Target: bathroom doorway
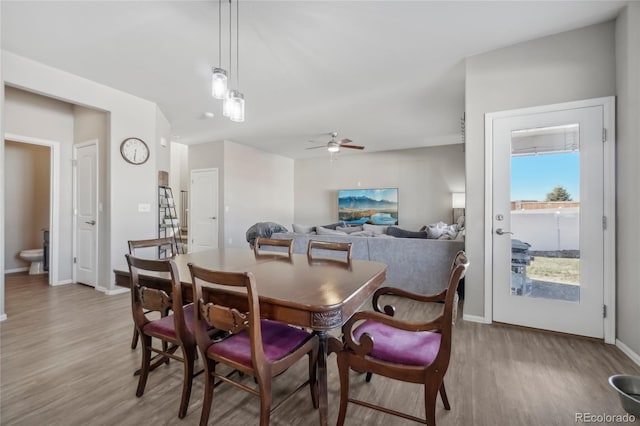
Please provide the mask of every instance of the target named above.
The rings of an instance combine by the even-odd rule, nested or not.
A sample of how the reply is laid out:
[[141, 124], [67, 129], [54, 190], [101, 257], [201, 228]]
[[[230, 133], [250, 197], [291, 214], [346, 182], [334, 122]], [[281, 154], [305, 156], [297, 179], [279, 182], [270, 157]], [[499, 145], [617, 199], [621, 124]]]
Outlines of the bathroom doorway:
[[49, 233], [48, 254], [48, 285], [55, 285], [58, 281], [58, 256], [57, 249], [59, 241], [57, 225], [59, 216], [59, 196], [60, 146], [59, 142], [5, 133], [5, 161], [3, 165], [5, 173], [5, 272], [10, 272], [24, 269], [25, 262], [19, 259], [20, 250], [44, 248], [45, 230]]

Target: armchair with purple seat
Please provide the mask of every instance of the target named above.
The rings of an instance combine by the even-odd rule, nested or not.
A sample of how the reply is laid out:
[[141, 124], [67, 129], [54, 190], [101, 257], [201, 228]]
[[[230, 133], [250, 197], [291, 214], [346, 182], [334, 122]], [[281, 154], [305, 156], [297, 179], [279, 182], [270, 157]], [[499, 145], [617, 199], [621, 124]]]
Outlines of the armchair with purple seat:
[[[448, 367], [451, 352], [454, 305], [457, 301], [456, 290], [467, 269], [468, 261], [465, 252], [461, 251], [456, 254], [451, 267], [447, 287], [440, 293], [433, 295], [423, 295], [392, 287], [384, 287], [375, 292], [373, 299], [374, 311], [364, 311], [356, 313], [343, 327], [343, 343], [335, 339], [331, 342], [332, 350], [337, 353], [341, 392], [338, 425], [342, 425], [345, 420], [348, 402], [429, 425], [435, 426], [435, 404], [439, 392], [446, 410], [450, 409], [443, 380]], [[372, 373], [407, 382], [424, 384], [426, 419], [397, 411], [368, 402], [349, 398], [349, 369], [359, 372], [367, 372], [366, 381], [371, 381]], [[383, 296], [395, 296], [421, 302], [435, 302], [442, 303], [442, 310], [436, 318], [418, 322], [409, 322], [394, 318], [395, 307], [389, 305], [381, 306], [379, 299]]]

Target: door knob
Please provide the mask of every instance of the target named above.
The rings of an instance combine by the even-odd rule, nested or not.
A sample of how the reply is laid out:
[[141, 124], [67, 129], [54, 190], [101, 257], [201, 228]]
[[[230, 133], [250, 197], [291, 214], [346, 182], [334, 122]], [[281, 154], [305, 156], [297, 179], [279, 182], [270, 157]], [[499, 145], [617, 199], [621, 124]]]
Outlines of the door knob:
[[84, 222], [87, 224], [94, 225], [96, 224], [96, 221], [94, 220], [90, 220], [92, 221], [88, 221]]
[[210, 217], [210, 219], [214, 219], [215, 221], [216, 217]]
[[497, 228], [495, 232], [499, 235], [509, 234], [513, 235], [514, 233], [509, 231], [505, 231], [501, 228]]

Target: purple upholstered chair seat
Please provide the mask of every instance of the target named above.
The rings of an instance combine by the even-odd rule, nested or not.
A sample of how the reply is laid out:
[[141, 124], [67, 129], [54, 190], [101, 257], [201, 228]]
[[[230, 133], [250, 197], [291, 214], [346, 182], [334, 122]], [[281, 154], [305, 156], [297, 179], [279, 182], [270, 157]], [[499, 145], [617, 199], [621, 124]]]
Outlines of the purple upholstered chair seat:
[[[265, 357], [270, 361], [275, 361], [283, 357], [294, 350], [305, 342], [311, 335], [307, 332], [279, 322], [267, 320], [261, 320], [261, 331]], [[252, 366], [250, 340], [247, 330], [230, 336], [220, 342], [212, 344], [207, 350], [208, 353], [218, 355], [235, 361], [247, 366]]]
[[[174, 315], [169, 315], [159, 319], [151, 321], [144, 326], [145, 332], [149, 334], [165, 336], [175, 339], [176, 337], [174, 322]], [[193, 303], [183, 306], [184, 317], [185, 319], [185, 324], [190, 333], [194, 333], [194, 328], [193, 321], [194, 323]]]
[[356, 340], [360, 340], [361, 336], [365, 333], [369, 334], [373, 338], [374, 344], [373, 349], [368, 356], [384, 361], [407, 365], [426, 366], [430, 365], [435, 359], [439, 351], [441, 339], [441, 334], [424, 331], [425, 332], [417, 332], [398, 329], [388, 325], [369, 320], [364, 322], [352, 332]]

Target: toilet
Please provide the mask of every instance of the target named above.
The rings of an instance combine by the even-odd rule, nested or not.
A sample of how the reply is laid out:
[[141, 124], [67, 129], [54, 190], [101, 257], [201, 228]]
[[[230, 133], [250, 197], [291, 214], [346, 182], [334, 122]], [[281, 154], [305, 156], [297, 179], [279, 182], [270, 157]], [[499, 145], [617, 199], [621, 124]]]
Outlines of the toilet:
[[31, 249], [27, 250], [20, 251], [20, 257], [24, 260], [30, 262], [29, 275], [42, 274], [46, 273], [43, 263], [44, 257], [44, 249]]

